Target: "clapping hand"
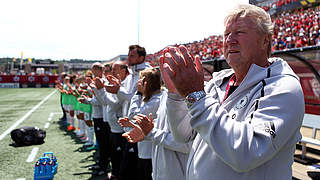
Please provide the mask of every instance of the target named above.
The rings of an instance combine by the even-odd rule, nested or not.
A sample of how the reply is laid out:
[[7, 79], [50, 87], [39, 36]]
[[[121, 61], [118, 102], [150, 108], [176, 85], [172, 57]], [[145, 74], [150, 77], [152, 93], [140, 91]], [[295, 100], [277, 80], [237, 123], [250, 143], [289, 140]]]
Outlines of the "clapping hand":
[[90, 88], [95, 88], [95, 84], [94, 86], [93, 81], [91, 78], [87, 77], [86, 80], [86, 82]]
[[97, 77], [95, 78], [94, 79], [94, 83], [97, 89], [99, 90], [103, 88], [104, 86], [103, 80], [98, 77]]
[[135, 142], [142, 141], [144, 138], [144, 134], [141, 128], [140, 127], [129, 120], [128, 122], [126, 119], [126, 123], [129, 123], [128, 126], [134, 128], [128, 132], [122, 134], [122, 136], [126, 138], [129, 141], [127, 142], [133, 143], [137, 143]]
[[[165, 58], [163, 54], [160, 58], [160, 62], [159, 65], [162, 78], [165, 84], [165, 86], [168, 90], [168, 92], [173, 93], [177, 93], [177, 92], [176, 88], [175, 88], [173, 83], [166, 71], [163, 69], [168, 68], [169, 68], [169, 67], [166, 61], [165, 62]], [[168, 54], [167, 56], [169, 56]]]
[[128, 117], [122, 117], [124, 118], [120, 118], [118, 121], [118, 123], [119, 123], [121, 127], [131, 127], [131, 124], [129, 123], [130, 121]]
[[84, 95], [80, 95], [82, 96], [76, 99], [81, 103], [84, 103], [86, 98], [88, 98], [88, 97]]
[[192, 92], [204, 90], [204, 75], [201, 62], [199, 55], [194, 58], [191, 56], [186, 47], [182, 45], [178, 47], [169, 47], [162, 51], [163, 55], [162, 60], [160, 58], [160, 69], [163, 76], [167, 86], [169, 81], [166, 82], [166, 75], [171, 80], [174, 86], [180, 95], [185, 97]]
[[136, 123], [139, 125], [143, 132], [145, 136], [148, 135], [153, 128], [154, 127], [154, 123], [152, 118], [152, 114], [150, 113], [149, 115], [149, 119], [146, 115], [140, 114], [139, 114], [133, 117], [134, 120], [136, 120]]
[[116, 76], [109, 75], [106, 77], [109, 82], [109, 85], [105, 86], [106, 91], [110, 93], [116, 94], [117, 93], [119, 89], [121, 84], [121, 80], [120, 79], [115, 77]]

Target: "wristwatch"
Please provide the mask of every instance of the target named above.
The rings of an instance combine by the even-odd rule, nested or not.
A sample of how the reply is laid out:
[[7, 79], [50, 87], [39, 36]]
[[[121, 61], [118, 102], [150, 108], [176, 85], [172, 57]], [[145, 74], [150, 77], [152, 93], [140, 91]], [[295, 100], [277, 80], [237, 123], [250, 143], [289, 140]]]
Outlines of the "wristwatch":
[[206, 96], [206, 95], [205, 91], [195, 91], [197, 92], [193, 92], [187, 95], [185, 102], [187, 103], [188, 108], [192, 106], [193, 104], [201, 99]]

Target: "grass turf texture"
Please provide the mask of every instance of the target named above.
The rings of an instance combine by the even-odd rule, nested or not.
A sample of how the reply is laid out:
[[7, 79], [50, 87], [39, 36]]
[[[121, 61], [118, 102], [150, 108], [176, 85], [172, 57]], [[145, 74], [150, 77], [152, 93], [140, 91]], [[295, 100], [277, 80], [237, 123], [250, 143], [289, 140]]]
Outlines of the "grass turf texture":
[[[66, 132], [65, 128], [62, 126], [59, 119], [63, 114], [54, 114], [51, 121], [48, 129], [43, 128], [48, 121], [49, 113], [62, 113], [60, 106], [60, 93], [56, 92], [16, 128], [27, 126], [36, 126], [46, 131], [45, 144], [20, 147], [12, 146], [13, 142], [10, 137], [10, 133], [3, 138], [0, 142], [0, 178], [5, 180], [22, 178], [29, 179], [33, 179], [33, 174], [35, 161], [45, 152], [53, 152], [58, 161], [58, 172], [55, 176], [55, 179], [102, 179], [106, 177], [104, 176], [99, 177], [92, 175], [92, 171], [88, 170], [89, 167], [95, 164], [94, 158], [96, 158], [96, 154], [95, 151], [87, 152], [82, 150], [82, 144], [75, 135], [74, 133]], [[22, 88], [18, 89], [0, 89], [0, 135], [9, 128], [35, 106], [51, 93], [55, 90], [51, 88]], [[33, 162], [29, 163], [25, 161], [34, 147], [39, 147], [39, 150]]]

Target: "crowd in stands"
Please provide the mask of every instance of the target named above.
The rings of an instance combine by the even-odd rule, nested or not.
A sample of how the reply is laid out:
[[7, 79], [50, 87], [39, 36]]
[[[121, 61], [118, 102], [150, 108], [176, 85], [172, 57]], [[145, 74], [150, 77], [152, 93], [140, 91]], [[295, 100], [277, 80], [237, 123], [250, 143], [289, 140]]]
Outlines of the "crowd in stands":
[[[223, 45], [223, 38], [221, 35], [215, 36], [217, 35], [213, 35], [200, 41], [194, 41], [196, 42], [182, 44], [186, 46], [193, 56], [198, 55], [199, 55], [202, 60], [209, 60], [220, 57], [223, 53], [222, 51]], [[153, 66], [158, 66], [159, 64], [159, 58], [160, 51], [153, 54], [149, 54], [147, 57], [147, 61]], [[178, 44], [177, 44], [173, 46], [178, 46]]]
[[[320, 30], [319, 26], [320, 18], [320, 6], [304, 9], [302, 8], [294, 10], [290, 12], [284, 12], [280, 14], [272, 16], [272, 19], [275, 24], [272, 50], [282, 50], [292, 48], [296, 48], [316, 45], [320, 45]], [[200, 56], [201, 60], [209, 60], [221, 57], [223, 57], [222, 46], [223, 41], [223, 37], [219, 35], [214, 35], [202, 40], [184, 44], [192, 54], [193, 56], [198, 55]], [[147, 55], [147, 61], [153, 66], [159, 66], [159, 52], [155, 52], [157, 53]], [[274, 2], [277, 7], [296, 1], [297, 0], [280, 0]]]
[[291, 4], [292, 3], [297, 1], [299, 0], [270, 0], [272, 1], [267, 1], [261, 4], [261, 8], [262, 8], [266, 11], [268, 12], [270, 9], [279, 8], [285, 5]]
[[319, 27], [320, 15], [320, 10], [319, 6], [314, 8], [304, 9], [298, 9], [291, 12], [284, 12], [274, 17], [273, 20], [275, 24], [274, 33], [273, 50], [282, 50], [291, 48], [295, 48], [307, 46], [320, 45], [320, 41], [319, 37], [320, 31]]

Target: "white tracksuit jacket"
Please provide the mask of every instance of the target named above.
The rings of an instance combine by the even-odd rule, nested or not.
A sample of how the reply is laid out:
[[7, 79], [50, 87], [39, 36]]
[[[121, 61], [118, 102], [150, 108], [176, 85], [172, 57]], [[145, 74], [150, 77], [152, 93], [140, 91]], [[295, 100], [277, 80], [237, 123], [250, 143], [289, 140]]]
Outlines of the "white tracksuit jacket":
[[[92, 117], [95, 118], [103, 118], [103, 108], [102, 103], [98, 100], [96, 96], [91, 97], [93, 98], [89, 98], [85, 99], [85, 103], [90, 104], [92, 104]], [[92, 91], [97, 91], [97, 89], [93, 88]]]
[[292, 166], [296, 143], [301, 139], [300, 129], [304, 114], [304, 98], [301, 86], [298, 78], [286, 62], [278, 58], [269, 58], [270, 65], [267, 69], [253, 64], [243, 81], [235, 91], [222, 103], [225, 93], [226, 87], [230, 78], [233, 73], [233, 69], [226, 70], [213, 74], [213, 79], [205, 86], [206, 96], [191, 106], [188, 112], [192, 115], [191, 120], [188, 114], [184, 113], [183, 106], [183, 101], [179, 101], [168, 98], [167, 105], [167, 110], [173, 134], [178, 141], [187, 142], [194, 139], [187, 166], [187, 180], [282, 180], [288, 180], [292, 178]]
[[145, 62], [143, 62], [143, 63], [131, 66], [128, 67], [128, 70], [130, 73], [126, 78], [121, 84], [121, 86], [117, 93], [117, 95], [120, 101], [124, 101], [122, 105], [123, 113], [124, 116], [127, 116], [131, 99], [134, 95], [137, 89], [137, 85], [136, 85], [139, 79], [139, 75], [140, 71], [141, 71], [148, 68], [152, 68], [149, 63]]
[[[133, 119], [134, 116], [138, 114], [143, 114], [147, 116], [148, 118], [150, 113], [152, 114], [152, 118], [155, 119], [157, 118], [157, 113], [159, 106], [160, 101], [161, 93], [157, 93], [159, 94], [155, 94], [146, 102], [143, 101], [143, 96], [141, 95], [134, 95], [131, 100], [130, 105], [128, 117], [129, 119]], [[148, 140], [142, 140], [144, 141], [137, 142], [138, 150], [138, 157], [141, 159], [151, 159], [152, 157], [152, 142]]]
[[[151, 132], [144, 138], [147, 139], [152, 140], [152, 164], [153, 168], [152, 173], [153, 180], [185, 180], [185, 175], [187, 162], [189, 154], [191, 147], [191, 143], [179, 143], [175, 141], [170, 129], [168, 121], [166, 111], [167, 92], [163, 90], [160, 100], [160, 105], [157, 114], [157, 119], [154, 119], [155, 125]], [[187, 112], [186, 104], [184, 103], [186, 111]]]
[[122, 112], [122, 103], [124, 102], [119, 101], [116, 94], [113, 94], [106, 91], [105, 88], [101, 88], [100, 90], [95, 91], [98, 100], [103, 103], [103, 112], [104, 120], [106, 120], [110, 126], [110, 129], [112, 133], [122, 133], [124, 132], [123, 128], [119, 125], [118, 120], [121, 117], [123, 117]]

